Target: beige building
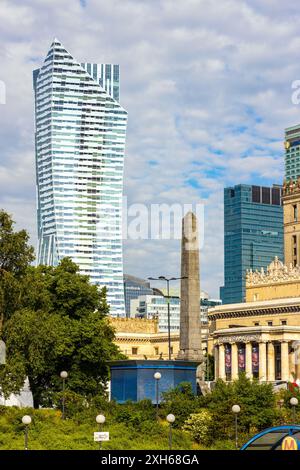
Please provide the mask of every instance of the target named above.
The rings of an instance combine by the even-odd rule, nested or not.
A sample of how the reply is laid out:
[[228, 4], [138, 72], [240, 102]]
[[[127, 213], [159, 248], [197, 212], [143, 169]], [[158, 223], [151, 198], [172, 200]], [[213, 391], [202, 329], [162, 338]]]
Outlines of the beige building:
[[[115, 342], [119, 347], [122, 353], [126, 355], [130, 359], [168, 359], [168, 336], [167, 332], [159, 332], [157, 319], [123, 318], [115, 318], [111, 317], [109, 319], [115, 330]], [[179, 350], [179, 333], [171, 333], [171, 348], [172, 360], [176, 357]]]
[[[123, 318], [119, 318], [109, 317], [109, 321], [115, 330], [115, 342], [119, 347], [122, 353], [126, 355], [130, 359], [168, 359], [168, 332], [159, 332], [158, 323], [157, 319]], [[171, 332], [171, 349], [172, 359], [176, 358], [179, 351], [179, 332]], [[203, 329], [202, 344], [203, 352], [207, 351], [207, 330]]]
[[283, 188], [283, 196], [284, 226], [284, 247], [285, 263], [288, 267], [291, 263], [292, 266], [300, 265], [300, 189], [300, 176], [296, 182], [291, 181], [287, 183], [285, 181]]
[[215, 378], [220, 378], [226, 380], [235, 380], [240, 372], [245, 372], [249, 378], [256, 377], [263, 381], [273, 382], [278, 381], [289, 381], [300, 377], [300, 368], [297, 363], [300, 359], [300, 267], [287, 267], [276, 258], [266, 271], [249, 272], [246, 281], [246, 303], [226, 305], [210, 309], [209, 314], [210, 327], [209, 352], [213, 353], [215, 358]]

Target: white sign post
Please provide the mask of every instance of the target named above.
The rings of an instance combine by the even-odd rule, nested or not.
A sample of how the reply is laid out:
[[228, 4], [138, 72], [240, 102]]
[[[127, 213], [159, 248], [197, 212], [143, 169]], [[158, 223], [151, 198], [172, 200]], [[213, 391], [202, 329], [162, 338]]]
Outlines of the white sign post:
[[96, 442], [100, 442], [100, 450], [101, 448], [101, 442], [108, 441], [109, 441], [109, 432], [94, 432], [94, 441]]

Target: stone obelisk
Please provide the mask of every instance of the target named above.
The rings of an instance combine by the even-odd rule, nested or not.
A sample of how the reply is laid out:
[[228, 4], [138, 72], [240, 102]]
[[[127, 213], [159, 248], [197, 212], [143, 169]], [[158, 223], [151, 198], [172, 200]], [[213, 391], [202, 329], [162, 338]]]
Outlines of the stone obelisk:
[[202, 362], [201, 332], [200, 309], [200, 289], [199, 266], [199, 248], [197, 219], [194, 213], [188, 212], [184, 217], [182, 221], [181, 269], [181, 275], [184, 279], [181, 280], [180, 326], [180, 349], [177, 359], [181, 360], [196, 361]]

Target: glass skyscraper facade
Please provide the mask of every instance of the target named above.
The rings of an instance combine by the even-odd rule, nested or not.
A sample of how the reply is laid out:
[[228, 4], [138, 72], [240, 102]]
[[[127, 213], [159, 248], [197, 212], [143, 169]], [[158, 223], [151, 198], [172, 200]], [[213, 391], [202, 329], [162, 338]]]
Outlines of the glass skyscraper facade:
[[127, 113], [119, 103], [119, 65], [78, 63], [58, 40], [54, 40], [41, 68], [33, 72], [33, 77], [35, 96], [35, 127], [37, 194], [38, 264], [55, 265], [64, 257], [70, 257], [79, 267], [81, 273], [89, 276], [92, 283], [102, 287], [107, 286], [107, 300], [110, 305], [110, 314], [114, 316], [125, 316], [122, 247], [122, 206], [123, 172], [127, 119]]
[[287, 181], [291, 180], [296, 181], [300, 174], [300, 123], [298, 125], [285, 129], [285, 178]]
[[220, 290], [220, 296], [223, 304], [243, 302], [245, 298], [245, 278], [247, 269], [257, 270], [262, 267], [267, 268], [276, 255], [283, 261], [283, 211], [281, 203], [282, 188], [278, 186], [268, 187], [245, 185], [238, 185], [233, 187], [225, 188], [224, 193], [224, 286]]

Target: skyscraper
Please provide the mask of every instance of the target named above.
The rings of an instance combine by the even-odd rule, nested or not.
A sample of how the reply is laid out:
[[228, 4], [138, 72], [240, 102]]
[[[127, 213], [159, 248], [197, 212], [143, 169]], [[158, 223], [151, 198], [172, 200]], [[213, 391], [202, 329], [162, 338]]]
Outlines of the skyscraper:
[[127, 113], [119, 103], [119, 65], [78, 63], [59, 41], [55, 39], [41, 68], [33, 72], [33, 77], [35, 96], [35, 127], [37, 194], [38, 264], [56, 265], [63, 257], [70, 257], [79, 267], [81, 273], [90, 276], [91, 282], [102, 287], [107, 286], [107, 298], [112, 316], [125, 316], [122, 249], [122, 205], [123, 171], [127, 118]]
[[295, 182], [300, 174], [300, 123], [298, 125], [285, 129], [285, 178], [288, 182], [291, 178]]
[[281, 202], [282, 188], [273, 184], [273, 188], [247, 185], [237, 185], [233, 187], [225, 188], [224, 193], [224, 286], [220, 290], [220, 294], [223, 304], [243, 302], [245, 297], [245, 278], [247, 269], [255, 269], [266, 268], [277, 255], [283, 261], [283, 212]]

